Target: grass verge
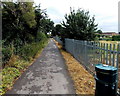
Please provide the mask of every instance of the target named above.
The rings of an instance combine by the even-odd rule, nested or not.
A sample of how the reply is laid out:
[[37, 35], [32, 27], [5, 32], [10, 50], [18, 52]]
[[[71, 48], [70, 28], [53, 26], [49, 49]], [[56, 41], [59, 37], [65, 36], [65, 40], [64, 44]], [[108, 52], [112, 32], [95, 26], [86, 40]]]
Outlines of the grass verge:
[[72, 55], [62, 49], [62, 47], [59, 43], [54, 40], [59, 49], [65, 60], [66, 64], [68, 68], [69, 73], [74, 83], [75, 91], [76, 89], [76, 94], [94, 94], [95, 92], [95, 81], [93, 76], [86, 70], [85, 69], [76, 59], [74, 59]]

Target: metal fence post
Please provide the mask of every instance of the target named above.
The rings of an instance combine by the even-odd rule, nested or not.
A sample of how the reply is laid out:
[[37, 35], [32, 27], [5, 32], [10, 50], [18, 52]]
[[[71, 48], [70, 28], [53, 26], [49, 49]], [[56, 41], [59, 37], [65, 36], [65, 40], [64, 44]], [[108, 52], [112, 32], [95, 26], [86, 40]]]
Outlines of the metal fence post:
[[84, 58], [85, 65], [87, 68], [86, 64], [87, 66], [87, 41], [84, 41], [84, 46], [85, 50], [84, 48], [85, 52], [85, 58], [84, 56], [85, 60]]
[[[117, 81], [116, 90], [118, 87], [119, 74], [118, 76], [119, 73], [119, 69], [118, 71], [119, 67], [119, 65], [120, 61], [119, 63], [120, 57], [120, 43], [118, 43], [117, 48], [117, 59], [116, 63], [117, 71]], [[119, 94], [120, 96], [120, 93]]]
[[74, 45], [74, 39], [72, 39], [72, 53], [74, 57], [74, 49], [75, 45], [74, 47], [75, 43]]

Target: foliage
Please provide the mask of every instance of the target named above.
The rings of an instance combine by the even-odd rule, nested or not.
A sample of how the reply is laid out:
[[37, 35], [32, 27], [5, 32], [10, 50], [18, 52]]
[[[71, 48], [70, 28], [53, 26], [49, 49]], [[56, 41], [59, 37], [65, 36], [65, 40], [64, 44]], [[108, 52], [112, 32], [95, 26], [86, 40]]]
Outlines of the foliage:
[[37, 35], [37, 41], [39, 41], [47, 39], [46, 35], [42, 32], [38, 32]]
[[47, 35], [47, 33], [51, 32], [53, 30], [53, 26], [54, 22], [49, 19], [44, 19], [40, 22], [42, 22], [42, 28], [45, 34]]
[[15, 42], [19, 40], [18, 39], [24, 44], [25, 42], [29, 40], [29, 36], [27, 35], [32, 34], [31, 29], [32, 28], [36, 25], [35, 16], [34, 11], [33, 4], [32, 2], [28, 2], [20, 3], [22, 2], [17, 3], [9, 2], [3, 2], [2, 4], [3, 6], [2, 12], [2, 16], [3, 26], [2, 27], [3, 31], [2, 29], [3, 33], [3, 40], [6, 40], [5, 44], [7, 45], [8, 44], [12, 42], [15, 44], [18, 42]]
[[15, 45], [20, 46], [24, 45], [26, 43], [30, 43], [35, 41], [37, 37], [38, 32], [42, 32], [46, 34], [47, 36], [47, 32], [51, 31], [53, 28], [53, 26], [54, 22], [49, 19], [48, 19], [47, 15], [44, 10], [42, 10], [40, 9], [40, 5], [35, 7], [33, 7], [33, 3], [31, 2], [20, 2], [16, 3], [10, 2], [2, 2], [2, 18], [3, 24], [2, 28], [3, 34], [3, 40], [5, 40], [5, 43], [3, 44], [7, 45], [11, 43], [11, 42]]
[[[55, 23], [49, 19], [48, 18], [46, 12], [45, 14], [45, 10], [41, 10], [40, 5], [35, 7], [33, 7], [33, 3], [31, 2], [20, 2], [16, 3], [12, 2], [2, 2], [2, 18], [3, 24], [2, 29], [4, 43], [2, 43], [3, 47], [2, 49], [3, 55], [3, 65], [5, 65], [9, 60], [11, 56], [11, 54], [19, 55], [20, 57], [24, 57], [29, 56], [27, 57], [28, 59], [30, 55], [31, 59], [36, 53], [37, 51], [34, 50], [37, 42], [39, 42], [46, 38], [47, 34], [47, 32], [51, 31], [53, 28], [53, 24]], [[40, 45], [41, 47], [42, 49], [42, 45]], [[32, 47], [33, 46], [35, 47]], [[30, 53], [27, 53], [28, 52]], [[23, 56], [20, 56], [21, 55]]]
[[47, 36], [47, 32], [52, 31], [53, 26], [54, 22], [49, 19], [48, 19], [47, 15], [44, 10], [41, 10], [40, 6], [33, 7], [33, 3], [31, 2], [16, 2], [18, 3], [12, 2], [2, 2], [2, 18], [3, 24], [2, 28], [3, 38], [2, 38], [4, 42], [2, 42], [2, 63], [4, 70], [3, 68], [1, 75], [2, 73], [2, 84], [0, 81], [0, 95], [5, 93], [6, 91], [12, 87], [13, 83], [13, 82], [20, 74], [20, 72], [24, 71], [31, 63], [32, 61], [35, 57], [41, 50], [45, 45], [48, 39]]
[[2, 82], [0, 85], [0, 95], [5, 93], [6, 91], [12, 87], [14, 79], [15, 80], [19, 75], [20, 77], [20, 72], [24, 71], [31, 63], [33, 57], [35, 57], [39, 51], [41, 51], [42, 48], [46, 45], [47, 39], [48, 38], [44, 38], [43, 40], [39, 42], [35, 42], [31, 44], [24, 45], [20, 50], [21, 50], [19, 54], [19, 56], [13, 55], [11, 56], [9, 62], [8, 60], [8, 64], [2, 71], [2, 73], [1, 72], [0, 74], [2, 74]]
[[9, 46], [2, 48], [2, 58], [3, 68], [7, 62], [10, 58], [13, 53], [13, 52], [10, 46]]
[[11, 67], [17, 68], [20, 72], [21, 71], [28, 67], [28, 66], [30, 62], [20, 59], [18, 61], [17, 59], [15, 63], [14, 61], [14, 63]]
[[116, 36], [112, 36], [112, 41], [120, 41], [120, 35]]
[[61, 24], [57, 24], [54, 28], [54, 30], [52, 30], [52, 35], [54, 36], [59, 35], [57, 36], [61, 36], [63, 31], [63, 28]]
[[16, 79], [14, 78], [17, 78], [20, 74], [19, 70], [15, 68], [11, 67], [7, 67], [3, 69], [2, 72], [2, 83], [0, 85], [0, 95], [4, 94], [6, 91], [4, 90], [7, 90], [11, 88], [14, 80]]
[[100, 29], [95, 32], [101, 34], [102, 33], [102, 29], [101, 31]]
[[27, 44], [25, 45], [21, 48], [19, 53], [21, 57], [25, 59], [26, 60], [30, 60], [30, 59], [35, 57], [36, 53], [40, 50], [45, 46], [44, 44], [45, 40], [42, 40], [42, 41], [35, 43], [35, 42], [31, 44]]
[[53, 31], [53, 26], [54, 22], [47, 18], [47, 13], [46, 15], [45, 10], [41, 10], [40, 8], [40, 4], [39, 7], [38, 5], [36, 10], [35, 8], [35, 19], [37, 23], [35, 28], [33, 28], [34, 33], [35, 31], [34, 35], [37, 39], [37, 35], [40, 33], [38, 32], [42, 32], [46, 34], [47, 36], [47, 33], [51, 31], [52, 29]]
[[64, 21], [63, 20], [62, 24], [64, 28], [64, 32], [62, 33], [64, 37], [69, 38], [83, 40], [94, 40], [95, 38], [95, 33], [97, 29], [97, 24], [95, 24], [95, 20], [94, 16], [91, 18], [90, 19], [89, 11], [87, 11], [85, 12], [84, 10], [80, 9], [77, 10], [77, 12], [74, 12], [76, 11], [71, 9], [70, 14], [66, 15], [68, 14], [65, 15], [66, 22]]

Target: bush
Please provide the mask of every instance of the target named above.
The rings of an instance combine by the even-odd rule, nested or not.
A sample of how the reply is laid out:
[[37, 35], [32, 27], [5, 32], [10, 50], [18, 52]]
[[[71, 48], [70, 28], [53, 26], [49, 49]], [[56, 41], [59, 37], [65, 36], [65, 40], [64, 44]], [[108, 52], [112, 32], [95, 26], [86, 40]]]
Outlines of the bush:
[[2, 64], [3, 68], [5, 65], [9, 60], [13, 52], [11, 48], [8, 46], [3, 48], [2, 49]]
[[38, 31], [36, 40], [39, 41], [43, 40], [47, 38], [45, 34], [43, 32], [39, 32]]
[[21, 57], [26, 60], [31, 60], [31, 58], [35, 58], [34, 57], [39, 50], [44, 47], [44, 44], [47, 40], [47, 38], [45, 34], [41, 32], [37, 33], [39, 34], [37, 38], [37, 41], [36, 42], [28, 43], [24, 44], [26, 45], [21, 46], [20, 44], [20, 47], [18, 42], [18, 46], [16, 46], [12, 44], [8, 46], [3, 45], [2, 52], [2, 64], [3, 68], [8, 62], [9, 64], [8, 60], [9, 61], [13, 53], [14, 56], [14, 54], [19, 56], [20, 57]]
[[39, 41], [41, 42], [35, 42], [31, 44], [27, 44], [23, 46], [20, 50], [20, 53], [19, 53], [21, 57], [25, 59], [26, 60], [30, 60], [30, 59], [35, 57], [36, 53], [38, 53], [38, 51], [42, 49], [45, 45], [45, 43], [44, 45], [45, 40], [48, 40], [46, 39], [44, 40]]
[[120, 41], [120, 35], [116, 36], [112, 36], [112, 41]]

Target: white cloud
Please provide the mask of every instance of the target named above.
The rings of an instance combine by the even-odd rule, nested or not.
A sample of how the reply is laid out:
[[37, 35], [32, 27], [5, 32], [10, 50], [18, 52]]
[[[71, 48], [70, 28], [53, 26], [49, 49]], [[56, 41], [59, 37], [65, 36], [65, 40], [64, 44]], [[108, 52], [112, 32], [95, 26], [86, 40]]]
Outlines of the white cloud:
[[96, 22], [100, 25], [98, 27], [104, 31], [116, 31], [117, 33], [118, 29], [117, 25], [118, 23], [118, 1], [120, 0], [34, 0], [36, 4], [41, 3], [42, 10], [43, 9], [47, 9], [47, 13], [52, 20], [57, 23], [61, 22], [64, 18], [64, 15], [70, 11], [70, 7], [72, 7], [77, 10], [78, 8], [82, 8], [86, 10], [89, 10], [90, 12], [90, 16], [95, 15]]
[[119, 1], [119, 5], [118, 9], [119, 7], [118, 12], [119, 10], [118, 15], [118, 32], [120, 32], [120, 3]]

